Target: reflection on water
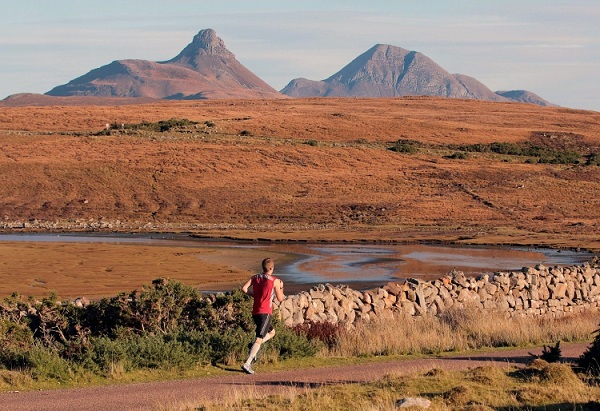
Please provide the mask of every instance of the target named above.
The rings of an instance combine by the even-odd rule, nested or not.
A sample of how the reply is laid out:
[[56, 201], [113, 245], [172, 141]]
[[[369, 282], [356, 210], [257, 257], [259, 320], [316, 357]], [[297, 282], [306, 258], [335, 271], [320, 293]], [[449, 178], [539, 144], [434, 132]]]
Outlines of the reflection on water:
[[264, 255], [273, 254], [284, 256], [277, 264], [276, 273], [286, 284], [286, 292], [309, 289], [312, 285], [321, 283], [346, 284], [357, 289], [365, 289], [392, 281], [402, 280], [410, 277], [428, 280], [438, 278], [455, 269], [471, 275], [487, 272], [519, 270], [523, 267], [534, 266], [541, 263], [548, 266], [580, 264], [591, 259], [591, 254], [545, 249], [535, 249], [500, 247], [468, 247], [462, 246], [378, 244], [262, 243], [198, 239], [183, 235], [134, 235], [112, 234], [108, 235], [90, 234], [82, 235], [13, 234], [0, 236], [0, 241], [116, 243], [131, 243], [161, 246], [180, 246], [219, 249], [226, 256], [229, 249], [232, 256], [231, 264], [235, 266], [235, 250], [245, 249], [260, 250]]
[[474, 247], [423, 245], [363, 245], [345, 244], [343, 245], [304, 245], [302, 255], [294, 262], [285, 267], [285, 274], [282, 278], [288, 277], [290, 280], [313, 284], [327, 282], [359, 285], [358, 289], [391, 281], [397, 281], [412, 277], [428, 280], [439, 278], [454, 269], [465, 272], [468, 276], [487, 272], [521, 270], [521, 268], [543, 264], [550, 266], [579, 264], [590, 259], [590, 254], [565, 251], [498, 247]]

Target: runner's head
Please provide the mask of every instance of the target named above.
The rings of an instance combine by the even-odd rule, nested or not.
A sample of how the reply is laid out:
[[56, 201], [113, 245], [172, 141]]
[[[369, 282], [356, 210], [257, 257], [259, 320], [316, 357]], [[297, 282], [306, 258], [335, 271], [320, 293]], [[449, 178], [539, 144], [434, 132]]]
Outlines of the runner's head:
[[262, 262], [262, 266], [263, 272], [268, 272], [273, 271], [274, 267], [274, 261], [270, 258], [265, 258]]

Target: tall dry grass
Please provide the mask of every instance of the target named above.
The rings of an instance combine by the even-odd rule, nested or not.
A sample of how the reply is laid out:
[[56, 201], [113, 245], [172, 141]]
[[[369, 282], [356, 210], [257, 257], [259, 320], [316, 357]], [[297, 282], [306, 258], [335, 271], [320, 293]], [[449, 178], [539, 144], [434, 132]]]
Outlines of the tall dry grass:
[[350, 329], [342, 330], [335, 345], [329, 349], [325, 349], [322, 354], [326, 356], [352, 357], [370, 355], [392, 355], [427, 354], [492, 347], [513, 347], [555, 343], [559, 341], [588, 341], [598, 326], [600, 319], [600, 314], [589, 312], [571, 315], [556, 319], [528, 318], [523, 317], [507, 318], [504, 313], [484, 311], [474, 308], [448, 309], [439, 316], [421, 316], [415, 317], [400, 313], [381, 317], [370, 322], [360, 324]]
[[[473, 411], [486, 411], [496, 409], [545, 409], [550, 410], [573, 409], [588, 411], [599, 409], [600, 387], [596, 384], [585, 384], [568, 364], [550, 363], [538, 359], [522, 369], [506, 365], [478, 367], [465, 371], [434, 369], [422, 374], [390, 375], [372, 383], [326, 385], [313, 389], [288, 387], [278, 394], [262, 397], [258, 387], [249, 386], [244, 392], [233, 391], [228, 397], [218, 401], [175, 403], [161, 407], [160, 411], [184, 411], [188, 410], [221, 411], [234, 409], [257, 410], [280, 410], [303, 411], [309, 409], [340, 411], [350, 409], [360, 411], [390, 411], [399, 409], [399, 400], [406, 398], [418, 398], [431, 400], [430, 411], [468, 410]], [[542, 318], [507, 318], [504, 314], [468, 308], [448, 310], [438, 317], [430, 316], [414, 317], [397, 313], [342, 331], [334, 346], [320, 354], [324, 356], [339, 356], [350, 357], [374, 355], [419, 354], [438, 353], [444, 351], [475, 349], [484, 347], [523, 346], [553, 343], [559, 341], [588, 341], [598, 327], [600, 313], [587, 312], [554, 319]]]

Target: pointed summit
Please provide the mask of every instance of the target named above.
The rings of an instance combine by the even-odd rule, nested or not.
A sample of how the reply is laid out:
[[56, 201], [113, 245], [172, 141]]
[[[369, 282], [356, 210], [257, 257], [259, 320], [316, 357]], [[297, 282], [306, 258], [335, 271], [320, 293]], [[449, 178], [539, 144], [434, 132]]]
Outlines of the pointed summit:
[[471, 86], [476, 86], [478, 92], [474, 92], [462, 82], [426, 56], [421, 53], [386, 44], [378, 44], [359, 56], [342, 69], [325, 80], [319, 81], [314, 81], [303, 79], [292, 80], [281, 92], [292, 97], [326, 96], [331, 97], [391, 97], [415, 95], [461, 98], [488, 99], [496, 101], [508, 100], [496, 94], [474, 79], [470, 79]]
[[235, 56], [227, 49], [223, 40], [217, 36], [216, 32], [212, 29], [205, 29], [198, 32], [193, 38], [192, 42], [185, 47], [176, 57], [163, 63], [170, 63], [197, 68], [200, 60], [204, 56], [213, 56], [225, 59], [231, 59], [235, 60]]
[[169, 61], [155, 62], [143, 60], [119, 60], [95, 69], [84, 75], [49, 91], [47, 95], [60, 96], [144, 97], [167, 99], [249, 98], [286, 98], [242, 65], [226, 47], [213, 29], [206, 29], [198, 32], [190, 43], [175, 57]]
[[217, 36], [215, 31], [209, 28], [199, 31], [197, 35], [195, 35], [191, 44], [197, 44], [199, 47], [208, 49], [214, 47], [220, 47], [225, 49], [224, 41]]

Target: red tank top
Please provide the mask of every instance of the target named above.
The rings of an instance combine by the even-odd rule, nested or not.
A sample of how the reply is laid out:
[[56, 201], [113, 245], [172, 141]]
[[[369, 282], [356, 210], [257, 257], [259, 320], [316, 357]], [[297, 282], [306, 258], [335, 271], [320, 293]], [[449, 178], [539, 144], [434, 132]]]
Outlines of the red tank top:
[[272, 304], [275, 293], [274, 292], [274, 284], [276, 277], [267, 275], [263, 273], [254, 275], [251, 282], [253, 289], [254, 301], [252, 313], [253, 315], [258, 314], [272, 314]]

